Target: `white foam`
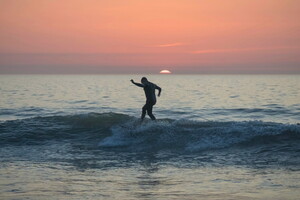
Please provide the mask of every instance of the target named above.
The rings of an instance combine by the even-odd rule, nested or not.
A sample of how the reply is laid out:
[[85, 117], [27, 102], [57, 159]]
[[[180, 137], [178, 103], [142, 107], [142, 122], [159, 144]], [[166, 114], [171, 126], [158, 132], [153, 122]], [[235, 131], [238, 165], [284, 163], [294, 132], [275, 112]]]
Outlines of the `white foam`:
[[249, 141], [255, 137], [268, 135], [269, 136], [281, 134], [287, 131], [293, 131], [300, 132], [299, 127], [295, 127], [292, 125], [287, 125], [275, 123], [269, 123], [257, 121], [243, 122], [215, 122], [211, 121], [207, 122], [201, 122], [186, 120], [179, 120], [177, 121], [164, 121], [148, 122], [141, 124], [136, 121], [131, 121], [124, 124], [113, 126], [111, 129], [112, 135], [102, 140], [98, 145], [102, 147], [116, 147], [131, 146], [143, 148], [157, 148], [161, 149], [168, 148], [180, 148], [187, 151], [200, 151], [208, 149], [216, 149], [228, 147], [239, 143]]

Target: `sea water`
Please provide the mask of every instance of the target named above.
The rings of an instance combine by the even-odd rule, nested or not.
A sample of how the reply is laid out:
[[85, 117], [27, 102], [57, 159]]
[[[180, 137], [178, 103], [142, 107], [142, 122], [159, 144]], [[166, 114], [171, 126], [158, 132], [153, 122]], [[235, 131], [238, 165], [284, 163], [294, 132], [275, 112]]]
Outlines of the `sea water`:
[[[300, 194], [300, 76], [296, 75], [0, 75], [0, 199], [228, 199], [298, 199]], [[143, 90], [133, 85], [130, 80], [140, 81], [141, 76], [145, 76], [163, 89], [153, 111], [158, 120], [154, 122], [148, 119], [141, 123], [139, 119], [145, 98]]]

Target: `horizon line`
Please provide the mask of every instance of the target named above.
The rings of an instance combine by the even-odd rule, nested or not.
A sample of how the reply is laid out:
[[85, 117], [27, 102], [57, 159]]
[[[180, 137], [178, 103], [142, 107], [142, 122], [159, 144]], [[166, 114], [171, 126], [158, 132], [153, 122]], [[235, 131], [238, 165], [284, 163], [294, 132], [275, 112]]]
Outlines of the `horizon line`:
[[139, 73], [141, 72], [136, 73], [132, 72], [133, 73], [97, 73], [99, 72], [95, 73], [1, 73], [0, 71], [0, 75], [146, 75], [144, 74], [151, 75], [169, 76], [176, 75], [300, 75], [300, 72], [287, 72], [283, 73], [269, 72], [239, 72], [235, 73], [231, 72], [225, 73], [219, 73], [213, 72], [215, 73], [205, 72], [196, 72], [180, 73], [176, 73], [164, 74], [151, 72]]

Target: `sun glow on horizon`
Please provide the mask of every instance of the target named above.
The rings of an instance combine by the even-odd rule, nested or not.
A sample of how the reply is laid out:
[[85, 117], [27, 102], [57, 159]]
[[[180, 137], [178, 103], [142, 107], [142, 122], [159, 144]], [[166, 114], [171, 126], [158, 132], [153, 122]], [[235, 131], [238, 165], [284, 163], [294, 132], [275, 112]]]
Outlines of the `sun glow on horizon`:
[[162, 70], [161, 69], [160, 74], [171, 74], [171, 71], [167, 70]]

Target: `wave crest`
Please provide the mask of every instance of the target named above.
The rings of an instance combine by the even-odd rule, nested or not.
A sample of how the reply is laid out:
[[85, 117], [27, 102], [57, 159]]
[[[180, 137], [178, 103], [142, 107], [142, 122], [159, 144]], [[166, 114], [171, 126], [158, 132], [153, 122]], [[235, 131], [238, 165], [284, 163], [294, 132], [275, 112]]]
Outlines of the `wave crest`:
[[139, 119], [128, 115], [117, 113], [91, 113], [87, 114], [60, 116], [38, 117], [27, 119], [7, 121], [0, 123], [0, 145], [38, 145], [56, 140], [83, 144], [94, 145], [103, 148], [125, 149], [134, 151], [145, 150], [161, 150], [161, 149], [192, 152], [213, 149], [225, 148], [238, 145], [242, 146], [256, 145], [288, 143], [295, 141], [299, 143], [300, 139], [300, 126], [293, 124], [283, 124], [270, 122], [252, 121], [236, 122], [200, 121], [163, 119], [155, 121], [146, 120], [141, 124]]

